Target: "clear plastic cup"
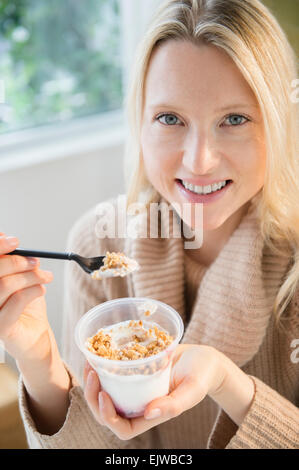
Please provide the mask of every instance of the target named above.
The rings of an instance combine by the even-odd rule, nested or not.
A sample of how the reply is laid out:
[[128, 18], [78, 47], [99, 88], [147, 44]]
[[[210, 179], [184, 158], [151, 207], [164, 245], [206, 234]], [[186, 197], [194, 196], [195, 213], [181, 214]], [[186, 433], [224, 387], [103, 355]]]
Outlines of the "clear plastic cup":
[[[171, 365], [175, 349], [182, 337], [184, 329], [183, 321], [178, 313], [170, 306], [157, 300], [146, 298], [123, 298], [105, 302], [93, 308], [80, 319], [75, 330], [75, 339], [78, 346], [85, 356], [87, 360], [97, 373], [100, 380], [102, 389], [110, 395], [118, 414], [127, 418], [142, 416], [148, 403], [156, 398], [164, 396], [169, 393]], [[98, 356], [87, 349], [86, 340], [94, 335], [102, 328], [106, 328], [123, 321], [141, 319], [139, 307], [149, 301], [157, 306], [156, 311], [146, 319], [142, 316], [142, 320], [145, 326], [147, 322], [153, 323], [173, 337], [172, 343], [162, 351], [152, 356], [135, 360], [112, 360]]]

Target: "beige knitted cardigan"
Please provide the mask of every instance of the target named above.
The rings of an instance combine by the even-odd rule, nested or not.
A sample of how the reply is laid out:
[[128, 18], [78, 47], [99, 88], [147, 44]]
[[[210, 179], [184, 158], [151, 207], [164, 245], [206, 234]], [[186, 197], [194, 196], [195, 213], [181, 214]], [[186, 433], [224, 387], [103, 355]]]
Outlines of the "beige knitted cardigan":
[[[50, 436], [39, 434], [30, 415], [26, 402], [26, 393], [20, 376], [20, 408], [29, 444], [33, 448], [165, 449], [204, 448], [299, 448], [299, 418], [298, 361], [294, 355], [293, 340], [299, 338], [298, 318], [299, 310], [299, 294], [298, 289], [285, 314], [285, 330], [281, 331], [275, 327], [272, 305], [279, 286], [292, 261], [278, 256], [264, 248], [260, 233], [256, 210], [251, 208], [234, 232], [213, 263], [207, 268], [190, 261], [183, 244], [183, 238], [175, 238], [171, 229], [169, 238], [140, 238], [141, 231], [147, 219], [147, 214], [138, 215], [137, 238], [100, 238], [97, 235], [106, 210], [105, 203], [100, 203], [79, 219], [70, 232], [67, 249], [85, 256], [93, 256], [110, 251], [122, 251], [139, 262], [141, 269], [128, 277], [94, 281], [74, 263], [66, 263], [63, 341], [63, 358], [72, 378], [72, 387], [70, 391], [70, 404], [64, 425], [56, 434]], [[85, 401], [81, 387], [84, 358], [74, 342], [74, 328], [80, 317], [92, 307], [107, 300], [130, 296], [154, 298], [169, 304], [181, 314], [185, 327], [185, 333], [181, 342], [208, 344], [223, 352], [254, 379], [255, 395], [249, 411], [239, 428], [208, 396], [200, 403], [177, 417], [151, 429], [131, 440], [119, 440], [111, 431], [94, 420]]]

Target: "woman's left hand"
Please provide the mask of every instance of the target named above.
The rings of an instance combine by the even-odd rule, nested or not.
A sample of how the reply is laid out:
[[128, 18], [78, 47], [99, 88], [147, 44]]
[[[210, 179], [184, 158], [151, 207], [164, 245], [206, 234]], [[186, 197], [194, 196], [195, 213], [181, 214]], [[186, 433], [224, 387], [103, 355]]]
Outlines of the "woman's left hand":
[[203, 345], [181, 344], [176, 347], [173, 359], [170, 382], [170, 390], [167, 396], [155, 399], [148, 404], [142, 417], [127, 419], [118, 415], [109, 395], [101, 389], [101, 385], [96, 372], [86, 363], [84, 374], [85, 387], [84, 392], [85, 398], [96, 420], [101, 424], [107, 426], [120, 440], [129, 440], [162, 423], [177, 416], [201, 402], [209, 394], [231, 417], [239, 425], [248, 410], [254, 395], [254, 385], [252, 380], [228, 358], [213, 347]]

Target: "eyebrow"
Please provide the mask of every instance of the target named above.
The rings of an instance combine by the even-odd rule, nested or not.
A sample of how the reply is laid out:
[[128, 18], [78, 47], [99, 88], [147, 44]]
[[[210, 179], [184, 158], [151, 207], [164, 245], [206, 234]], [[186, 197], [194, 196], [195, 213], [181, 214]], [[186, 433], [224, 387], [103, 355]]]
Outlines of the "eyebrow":
[[258, 104], [251, 104], [239, 103], [235, 103], [237, 104], [228, 105], [220, 108], [216, 111], [225, 111], [232, 108], [254, 108], [258, 109], [259, 108]]
[[[240, 103], [236, 103], [234, 104], [230, 104], [226, 106], [216, 109], [216, 111], [225, 111], [234, 108], [253, 108], [257, 109], [259, 108], [258, 104], [250, 104]], [[179, 110], [180, 108], [167, 103], [154, 103], [150, 105], [149, 104], [149, 108], [154, 109], [160, 107], [172, 108], [175, 109], [175, 108]]]

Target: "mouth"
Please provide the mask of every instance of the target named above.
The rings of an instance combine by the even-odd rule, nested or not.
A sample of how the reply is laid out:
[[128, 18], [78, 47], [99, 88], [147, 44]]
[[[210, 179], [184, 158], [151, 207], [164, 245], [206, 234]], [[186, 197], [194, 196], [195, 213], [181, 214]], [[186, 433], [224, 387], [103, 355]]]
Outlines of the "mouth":
[[208, 203], [216, 200], [226, 193], [233, 183], [232, 179], [223, 180], [213, 184], [205, 186], [201, 186], [192, 184], [186, 181], [180, 179], [176, 179], [175, 182], [178, 188], [183, 195], [191, 202], [197, 202]]

